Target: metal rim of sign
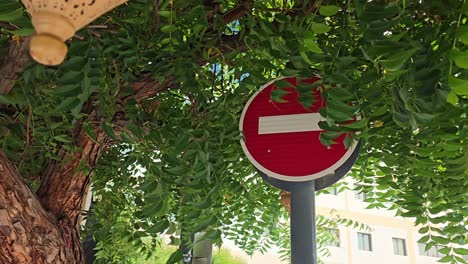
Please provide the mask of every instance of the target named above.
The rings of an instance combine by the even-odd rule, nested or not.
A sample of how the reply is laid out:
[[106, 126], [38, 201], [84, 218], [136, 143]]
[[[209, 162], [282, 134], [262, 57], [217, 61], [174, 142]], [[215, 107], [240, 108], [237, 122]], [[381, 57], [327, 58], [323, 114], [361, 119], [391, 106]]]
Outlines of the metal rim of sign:
[[[341, 158], [331, 166], [319, 172], [308, 175], [300, 176], [284, 175], [271, 171], [263, 166], [251, 155], [243, 138], [240, 141], [242, 149], [249, 160], [256, 168], [264, 173], [270, 177], [272, 177], [281, 180], [293, 182], [300, 182], [314, 180], [335, 173], [335, 170], [342, 166], [352, 155], [359, 142], [355, 141]], [[256, 92], [252, 95], [244, 107], [241, 116], [239, 124], [239, 130], [243, 136], [243, 124], [246, 113], [250, 105], [256, 96], [269, 86], [275, 83], [276, 81], [292, 77], [279, 77], [272, 80], [264, 85]], [[296, 76], [291, 78], [297, 78]]]

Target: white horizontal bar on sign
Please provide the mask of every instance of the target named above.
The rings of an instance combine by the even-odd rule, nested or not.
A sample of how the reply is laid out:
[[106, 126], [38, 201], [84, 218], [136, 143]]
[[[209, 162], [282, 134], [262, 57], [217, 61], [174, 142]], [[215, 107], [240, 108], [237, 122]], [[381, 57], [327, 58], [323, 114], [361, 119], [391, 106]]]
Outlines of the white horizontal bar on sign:
[[291, 133], [296, 132], [321, 131], [322, 129], [318, 126], [318, 122], [322, 119], [319, 113], [307, 113], [303, 114], [283, 115], [259, 117], [259, 126], [258, 133], [261, 134]]

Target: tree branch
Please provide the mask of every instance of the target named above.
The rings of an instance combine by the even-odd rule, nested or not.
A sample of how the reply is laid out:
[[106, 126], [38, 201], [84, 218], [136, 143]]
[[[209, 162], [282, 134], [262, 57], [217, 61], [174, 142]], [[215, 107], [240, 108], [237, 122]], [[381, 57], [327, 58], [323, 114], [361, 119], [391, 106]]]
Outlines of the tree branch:
[[239, 5], [234, 8], [223, 14], [223, 19], [226, 24], [228, 24], [246, 15], [250, 12], [252, 8], [253, 2], [252, 0], [243, 0]]
[[[165, 79], [162, 83], [158, 81], [154, 80], [151, 73], [145, 74], [132, 84], [132, 87], [134, 91], [132, 95], [123, 97], [121, 101], [123, 102], [129, 99], [134, 99], [139, 103], [146, 99], [150, 98], [170, 88], [179, 88], [179, 84], [176, 83], [174, 77], [170, 76]], [[218, 53], [214, 54], [214, 55], [211, 59], [218, 57], [231, 52], [235, 52], [240, 53], [248, 51], [249, 49], [245, 43], [240, 39], [239, 35], [223, 35], [219, 40], [217, 47]], [[207, 59], [201, 58], [196, 62], [200, 65], [208, 63]]]
[[133, 99], [139, 103], [146, 99], [150, 98], [156, 95], [161, 92], [166, 90], [170, 88], [178, 88], [179, 86], [175, 81], [172, 76], [167, 77], [163, 82], [155, 81], [152, 76], [153, 75], [148, 73], [139, 78], [139, 79], [131, 85], [134, 91], [132, 95], [121, 98], [123, 102], [129, 99]]

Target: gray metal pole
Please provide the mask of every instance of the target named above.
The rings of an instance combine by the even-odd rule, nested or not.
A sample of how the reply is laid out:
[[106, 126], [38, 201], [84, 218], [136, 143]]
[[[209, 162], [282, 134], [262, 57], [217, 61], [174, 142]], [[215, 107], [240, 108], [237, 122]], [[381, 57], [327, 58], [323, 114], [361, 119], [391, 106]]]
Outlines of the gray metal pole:
[[291, 196], [290, 200], [291, 210], [290, 222], [291, 236], [291, 264], [317, 264], [316, 232], [315, 217], [315, 181], [309, 181], [298, 184], [291, 188]]
[[211, 241], [205, 239], [204, 241], [202, 238], [207, 233], [203, 232], [198, 232], [200, 233], [195, 233], [194, 237], [193, 250], [193, 257], [192, 264], [211, 264], [212, 262], [212, 245]]

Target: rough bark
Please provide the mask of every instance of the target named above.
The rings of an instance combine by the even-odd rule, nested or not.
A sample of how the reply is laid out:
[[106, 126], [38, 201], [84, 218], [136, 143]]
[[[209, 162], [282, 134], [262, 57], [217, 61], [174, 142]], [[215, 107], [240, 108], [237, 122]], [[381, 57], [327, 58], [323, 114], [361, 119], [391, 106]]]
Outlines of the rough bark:
[[63, 162], [51, 161], [45, 168], [41, 184], [36, 196], [22, 179], [18, 172], [8, 160], [4, 154], [0, 151], [0, 263], [84, 263], [84, 256], [80, 238], [81, 211], [85, 193], [89, 186], [90, 177], [97, 161], [108, 144], [109, 140], [99, 127], [98, 118], [90, 103], [90, 113], [86, 120], [95, 125], [96, 142], [89, 138], [84, 131], [82, 122], [78, 123], [73, 134], [76, 146], [82, 150], [75, 153], [62, 152]]
[[70, 249], [63, 236], [55, 217], [43, 209], [38, 199], [23, 180], [16, 169], [6, 157], [2, 151], [0, 151], [0, 263], [16, 264], [31, 263], [73, 263], [74, 258], [71, 254]]

